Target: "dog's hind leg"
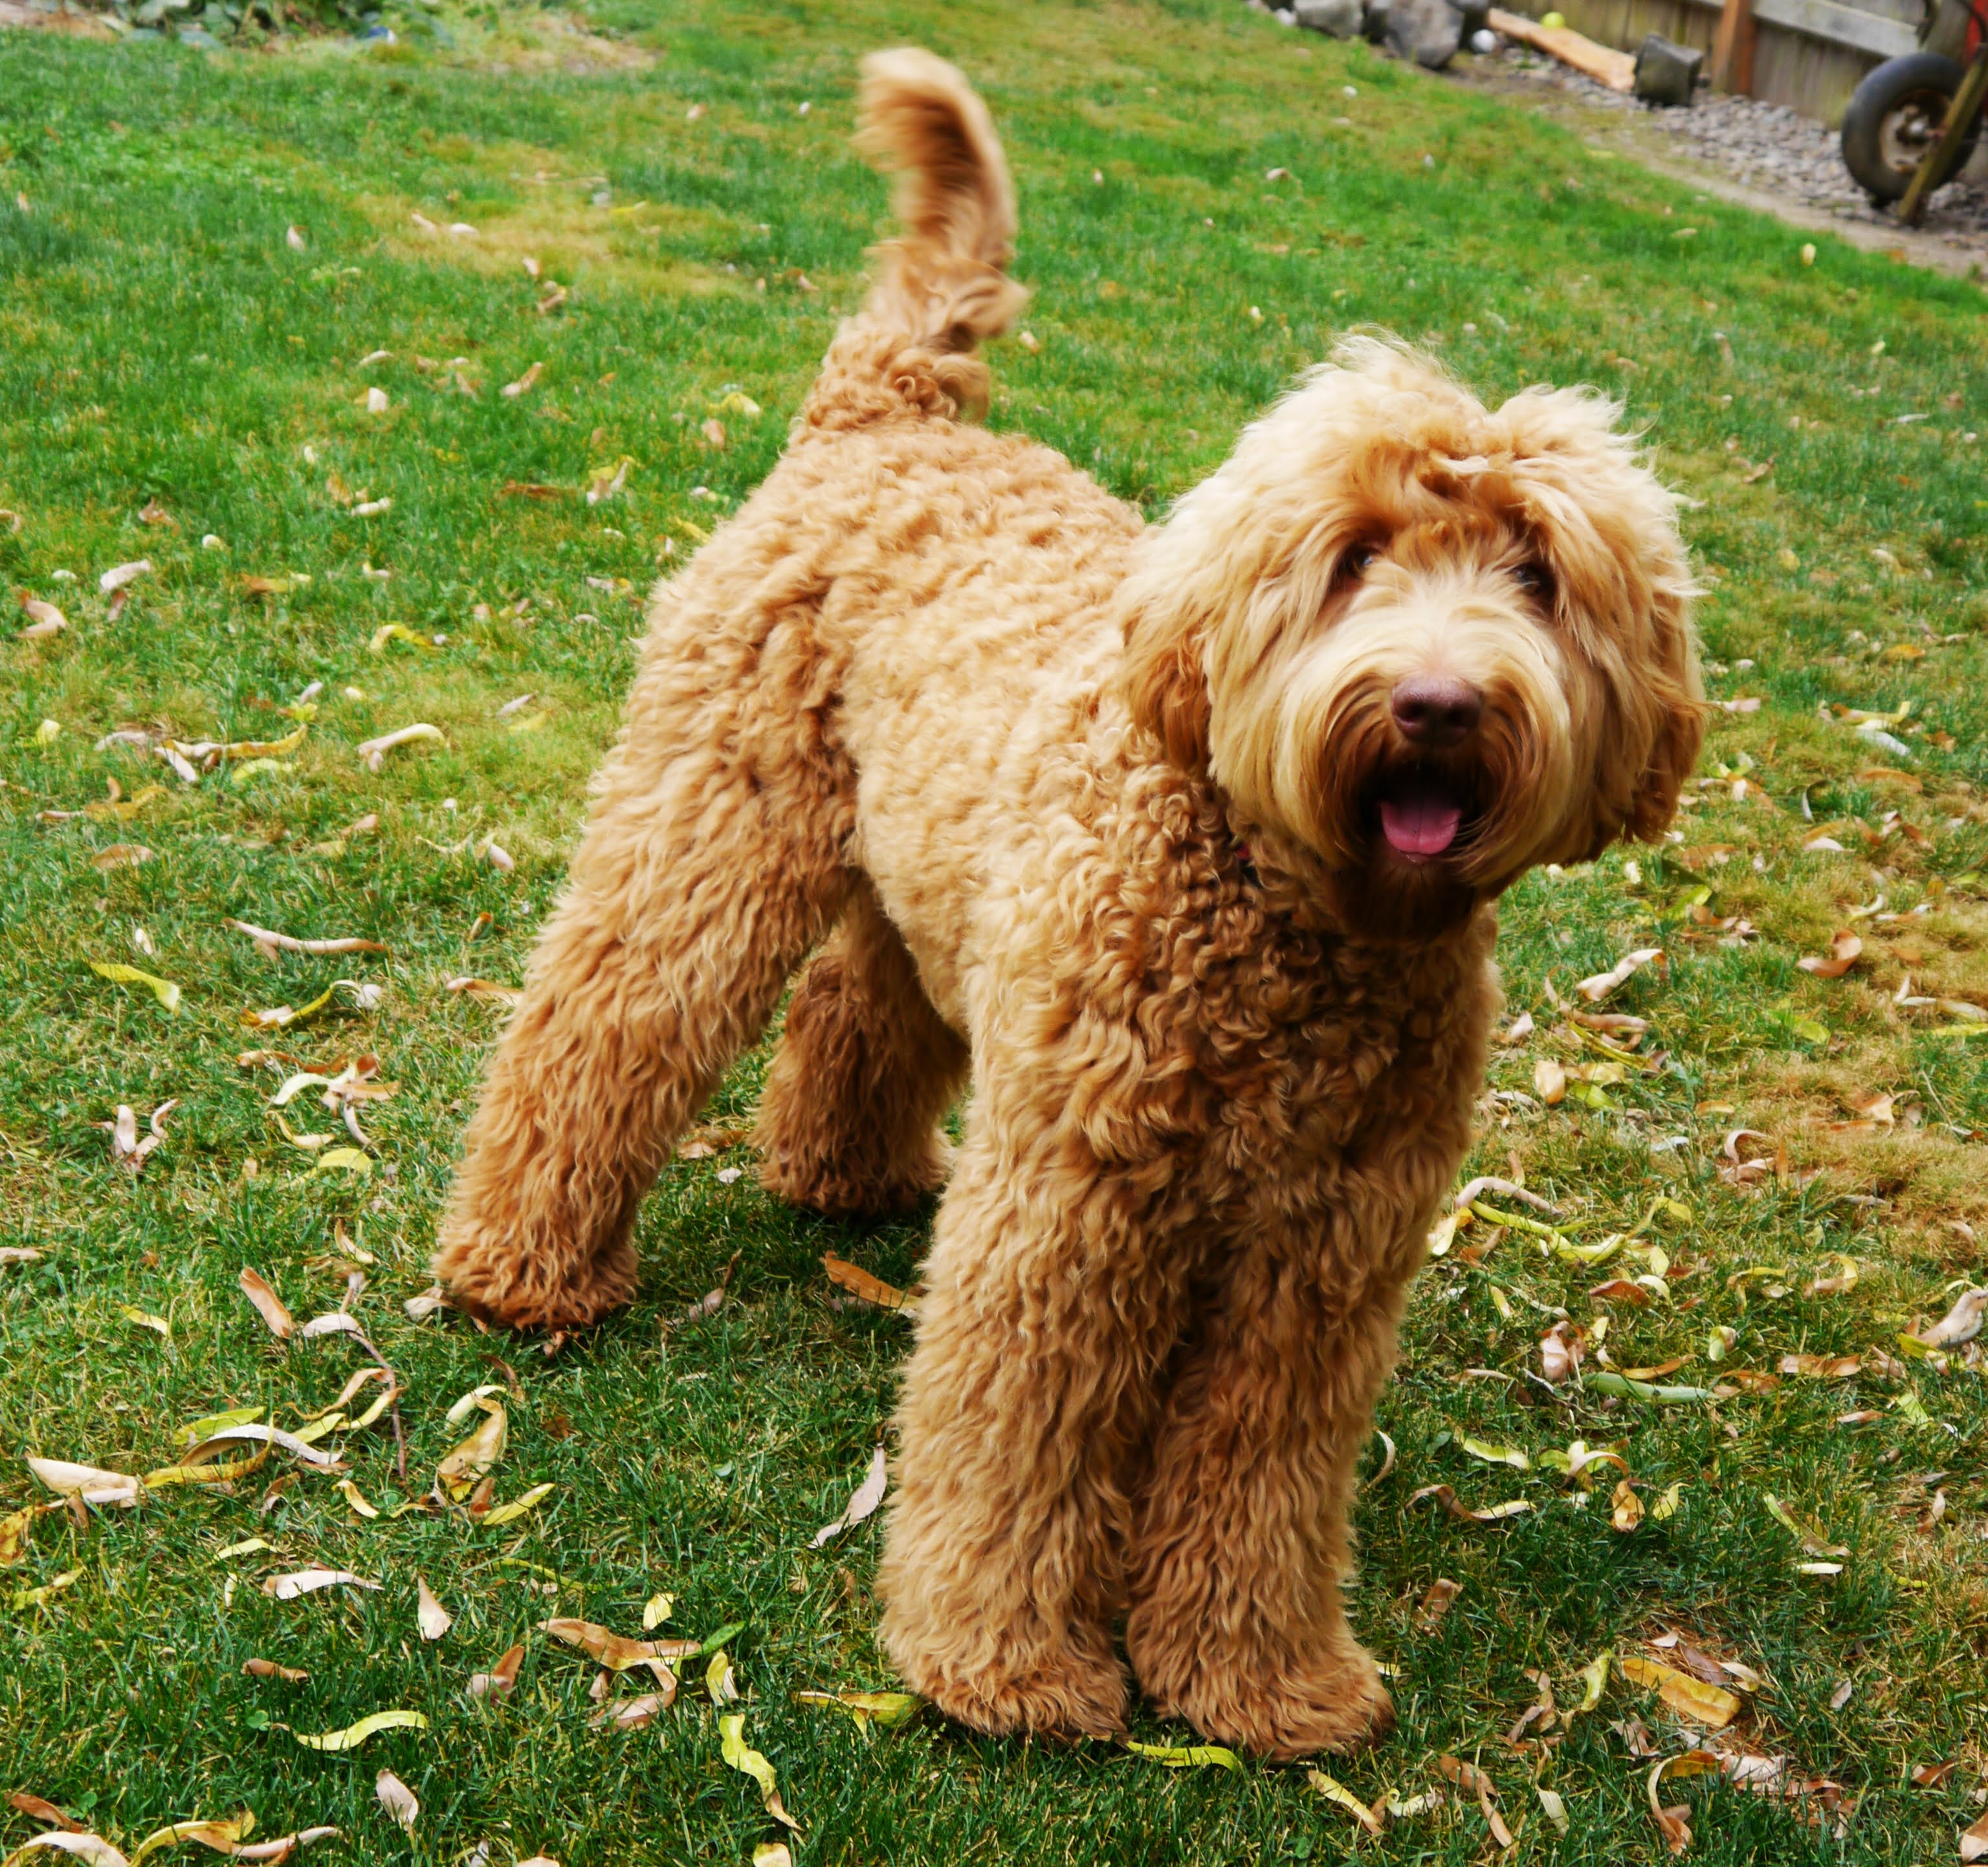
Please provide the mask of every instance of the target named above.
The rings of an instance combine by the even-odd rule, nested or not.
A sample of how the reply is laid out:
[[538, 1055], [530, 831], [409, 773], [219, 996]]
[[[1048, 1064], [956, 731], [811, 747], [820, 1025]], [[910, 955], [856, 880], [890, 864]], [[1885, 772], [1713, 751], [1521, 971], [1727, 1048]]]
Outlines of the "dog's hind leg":
[[847, 779], [766, 682], [745, 678], [715, 628], [695, 654], [654, 651], [631, 697], [624, 740], [604, 768], [588, 833], [529, 968], [524, 996], [493, 1060], [438, 1239], [436, 1270], [466, 1308], [516, 1327], [567, 1328], [590, 1322], [634, 1294], [636, 1263], [631, 1238], [639, 1203], [676, 1137], [735, 1057], [761, 1034], [790, 972], [828, 928], [850, 884], [840, 855], [849, 825]]
[[908, 1207], [943, 1185], [951, 1151], [937, 1125], [962, 1087], [969, 1058], [965, 1043], [938, 1016], [923, 990], [912, 956], [867, 882], [858, 881], [837, 927], [796, 986], [757, 1118], [763, 1185], [786, 1199], [829, 1213], [884, 1213]]
[[1367, 1436], [1373, 1400], [1391, 1363], [1395, 1320], [1385, 1300], [1374, 1300], [1357, 1313], [1334, 1314], [1306, 1273], [1265, 1251], [1247, 1253], [1199, 1317], [1196, 1335], [1177, 1364], [1138, 1502], [1125, 1645], [1141, 1689], [1162, 1714], [1183, 1717], [1207, 1737], [1281, 1759], [1355, 1747], [1383, 1737], [1393, 1724], [1392, 1706], [1374, 1665], [1346, 1625], [1339, 1580], [1350, 1564], [1348, 1516], [1355, 1462]]

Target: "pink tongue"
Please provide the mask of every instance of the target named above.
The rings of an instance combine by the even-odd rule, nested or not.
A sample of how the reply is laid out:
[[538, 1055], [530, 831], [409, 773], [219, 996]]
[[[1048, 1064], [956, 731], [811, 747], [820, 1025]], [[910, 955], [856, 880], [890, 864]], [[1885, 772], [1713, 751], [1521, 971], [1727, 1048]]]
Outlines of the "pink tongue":
[[1407, 856], [1426, 857], [1441, 854], [1455, 841], [1462, 815], [1459, 807], [1435, 795], [1383, 801], [1381, 807], [1381, 824], [1386, 840], [1395, 851]]

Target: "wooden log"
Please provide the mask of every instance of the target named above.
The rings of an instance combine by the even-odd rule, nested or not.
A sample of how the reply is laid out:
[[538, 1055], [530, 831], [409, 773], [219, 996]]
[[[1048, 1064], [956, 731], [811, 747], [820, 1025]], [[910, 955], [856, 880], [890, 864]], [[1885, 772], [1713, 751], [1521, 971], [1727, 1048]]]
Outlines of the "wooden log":
[[1753, 0], [1724, 0], [1713, 47], [1709, 81], [1715, 90], [1750, 96], [1752, 93], [1753, 62], [1757, 31]]
[[1487, 23], [1493, 31], [1543, 52], [1615, 91], [1628, 94], [1633, 89], [1635, 60], [1631, 55], [1601, 45], [1569, 29], [1543, 27], [1533, 20], [1494, 8], [1488, 13]]

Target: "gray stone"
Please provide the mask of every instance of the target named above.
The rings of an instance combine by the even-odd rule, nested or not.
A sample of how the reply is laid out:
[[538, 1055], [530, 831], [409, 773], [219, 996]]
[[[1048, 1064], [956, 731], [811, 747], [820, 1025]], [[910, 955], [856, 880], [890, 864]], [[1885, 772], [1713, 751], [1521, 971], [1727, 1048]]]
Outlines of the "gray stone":
[[1363, 25], [1363, 0], [1295, 0], [1294, 9], [1298, 25], [1321, 32], [1338, 39], [1351, 39], [1359, 35]]
[[1427, 69], [1438, 69], [1449, 63], [1462, 43], [1463, 15], [1449, 0], [1390, 0], [1385, 43], [1398, 56], [1410, 59]]

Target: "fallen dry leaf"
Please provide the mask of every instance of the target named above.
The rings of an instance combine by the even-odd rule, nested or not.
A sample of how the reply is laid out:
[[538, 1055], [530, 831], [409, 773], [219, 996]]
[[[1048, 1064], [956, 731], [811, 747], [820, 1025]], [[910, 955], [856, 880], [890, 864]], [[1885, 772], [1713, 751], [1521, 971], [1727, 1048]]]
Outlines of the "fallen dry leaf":
[[1412, 1494], [1408, 1502], [1412, 1506], [1430, 1497], [1441, 1503], [1452, 1517], [1481, 1524], [1496, 1523], [1529, 1513], [1533, 1507], [1528, 1500], [1520, 1499], [1479, 1510], [1466, 1507], [1457, 1498], [1452, 1487], [1445, 1483], [1422, 1487]]
[[1602, 1001], [1644, 966], [1664, 960], [1665, 955], [1662, 949], [1632, 950], [1608, 972], [1579, 980], [1574, 989], [1591, 1003]]
[[1914, 1338], [1922, 1348], [1936, 1348], [1960, 1345], [1973, 1341], [1982, 1332], [1985, 1317], [1988, 1317], [1988, 1288], [1970, 1288], [1959, 1297], [1944, 1317]]
[[1838, 979], [1849, 972], [1863, 952], [1862, 939], [1849, 930], [1839, 930], [1833, 934], [1829, 958], [1804, 956], [1797, 962], [1798, 968], [1818, 978], [1830, 979]]
[[260, 1658], [252, 1658], [245, 1662], [242, 1669], [243, 1673], [253, 1676], [277, 1678], [289, 1683], [300, 1683], [308, 1680], [310, 1676], [308, 1670], [286, 1666], [276, 1662]]
[[276, 952], [282, 951], [313, 955], [327, 955], [357, 952], [384, 952], [389, 950], [383, 942], [352, 936], [325, 939], [300, 939], [229, 917], [222, 922], [225, 927], [249, 937], [265, 957], [273, 957]]
[[381, 1808], [404, 1831], [411, 1835], [419, 1818], [421, 1805], [411, 1790], [392, 1771], [382, 1769], [376, 1779], [376, 1797]]
[[1612, 1494], [1611, 1520], [1612, 1528], [1618, 1533], [1628, 1534], [1637, 1529], [1643, 1520], [1644, 1507], [1631, 1482], [1626, 1479], [1618, 1483]]
[[363, 742], [356, 749], [370, 770], [377, 774], [384, 769], [385, 754], [397, 748], [420, 741], [432, 741], [446, 745], [446, 739], [441, 729], [428, 722], [417, 722]]
[[676, 1676], [669, 1662], [695, 1652], [702, 1643], [687, 1641], [647, 1642], [628, 1639], [600, 1625], [574, 1618], [559, 1618], [539, 1623], [541, 1629], [567, 1644], [579, 1647], [600, 1665], [616, 1673], [639, 1666], [647, 1667], [659, 1683], [673, 1689]]
[[887, 1311], [902, 1310], [909, 1300], [906, 1293], [877, 1277], [860, 1267], [833, 1254], [824, 1254], [823, 1263], [830, 1282], [866, 1303]]
[[265, 1280], [252, 1268], [245, 1267], [239, 1274], [238, 1285], [271, 1331], [279, 1339], [288, 1338], [296, 1328], [292, 1316]]
[[1349, 1814], [1370, 1834], [1379, 1835], [1384, 1826], [1378, 1814], [1365, 1804], [1347, 1788], [1321, 1769], [1313, 1768], [1307, 1771], [1307, 1783], [1320, 1794]]
[[137, 1476], [30, 1455], [25, 1460], [32, 1473], [49, 1490], [64, 1497], [79, 1497], [85, 1503], [132, 1507], [137, 1504], [141, 1485]]
[[1664, 1703], [1680, 1716], [1701, 1727], [1717, 1730], [1730, 1723], [1743, 1708], [1743, 1702], [1735, 1693], [1692, 1677], [1690, 1674], [1637, 1654], [1621, 1655], [1616, 1663], [1623, 1676], [1636, 1684], [1655, 1689]]
[[312, 1568], [267, 1578], [262, 1585], [262, 1592], [275, 1600], [289, 1601], [333, 1587], [350, 1586], [374, 1591], [380, 1591], [384, 1585], [343, 1570]]
[[431, 1642], [441, 1639], [453, 1625], [453, 1617], [444, 1608], [431, 1590], [424, 1577], [418, 1574], [418, 1623], [421, 1639]]
[[1694, 1750], [1661, 1760], [1652, 1767], [1647, 1782], [1648, 1801], [1654, 1819], [1671, 1853], [1681, 1855], [1689, 1851], [1693, 1838], [1688, 1818], [1690, 1812], [1689, 1804], [1662, 1805], [1658, 1793], [1659, 1784], [1665, 1781], [1718, 1771], [1720, 1760], [1709, 1750]]
[[428, 1730], [429, 1720], [418, 1711], [396, 1708], [373, 1713], [341, 1730], [318, 1734], [294, 1731], [291, 1733], [299, 1744], [320, 1751], [336, 1753], [357, 1749], [380, 1730], [395, 1729]]
[[866, 1520], [874, 1513], [883, 1500], [888, 1485], [888, 1470], [885, 1451], [881, 1444], [876, 1449], [864, 1478], [852, 1496], [841, 1515], [818, 1530], [810, 1541], [810, 1547], [819, 1549], [845, 1530]]
[[1431, 1583], [1419, 1601], [1414, 1618], [1416, 1630], [1426, 1635], [1435, 1631], [1462, 1591], [1462, 1583], [1449, 1578], [1439, 1577]]
[[473, 1408], [480, 1408], [487, 1417], [473, 1434], [444, 1456], [437, 1466], [437, 1490], [454, 1501], [462, 1502], [474, 1489], [478, 1480], [489, 1475], [502, 1456], [508, 1441], [508, 1418], [503, 1406], [490, 1396], [493, 1390], [478, 1390], [455, 1403], [446, 1417], [453, 1424]]
[[512, 1689], [526, 1649], [519, 1643], [507, 1649], [489, 1672], [474, 1674], [468, 1683], [468, 1689], [472, 1698], [506, 1695]]

